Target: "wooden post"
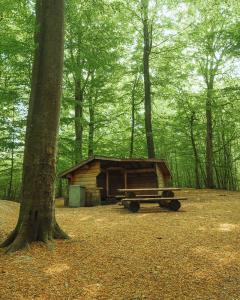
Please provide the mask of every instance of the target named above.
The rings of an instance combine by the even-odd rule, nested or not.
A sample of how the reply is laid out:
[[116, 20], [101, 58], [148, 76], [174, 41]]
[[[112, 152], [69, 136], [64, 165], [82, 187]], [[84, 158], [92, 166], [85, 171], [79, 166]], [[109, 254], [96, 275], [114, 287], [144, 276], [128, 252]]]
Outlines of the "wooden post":
[[124, 170], [124, 187], [126, 190], [127, 186], [127, 172], [128, 171]]
[[[164, 186], [163, 181], [163, 177], [161, 171], [160, 172], [159, 167], [157, 163], [155, 163], [156, 172], [157, 176], [157, 184], [158, 188], [160, 188]], [[159, 196], [161, 193], [159, 190], [158, 192]]]
[[106, 173], [106, 186], [107, 198], [109, 195], [109, 172], [107, 168]]

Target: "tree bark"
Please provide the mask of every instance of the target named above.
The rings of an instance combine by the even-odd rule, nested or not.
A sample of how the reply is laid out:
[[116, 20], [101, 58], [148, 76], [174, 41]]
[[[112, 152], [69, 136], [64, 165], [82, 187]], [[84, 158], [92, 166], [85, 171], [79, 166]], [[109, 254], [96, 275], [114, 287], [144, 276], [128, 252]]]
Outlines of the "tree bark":
[[75, 82], [75, 164], [79, 163], [82, 159], [83, 155], [82, 151], [83, 145], [83, 127], [82, 123], [83, 115], [83, 99], [84, 101], [83, 91], [81, 87], [81, 83], [80, 79], [76, 79]]
[[12, 191], [13, 187], [13, 180], [14, 164], [14, 160], [15, 138], [15, 131], [14, 127], [15, 119], [15, 107], [13, 103], [12, 114], [12, 125], [11, 142], [11, 162], [9, 178], [9, 183], [7, 193], [6, 199], [11, 200], [13, 199], [13, 195]]
[[174, 153], [174, 160], [175, 168], [174, 166], [175, 172], [176, 177], [175, 175], [175, 177], [176, 185], [179, 186], [180, 186], [179, 177], [179, 172], [178, 168], [177, 155], [175, 151]]
[[206, 187], [209, 188], [214, 188], [213, 167], [213, 138], [212, 109], [212, 105], [213, 85], [213, 77], [211, 76], [210, 80], [209, 80], [207, 88], [206, 107]]
[[12, 186], [13, 188], [13, 179], [14, 163], [14, 139], [13, 142], [11, 150], [11, 160], [10, 175], [9, 184], [7, 194], [7, 198], [8, 200], [12, 200], [13, 199], [13, 195], [12, 190], [13, 190]]
[[132, 158], [133, 156], [134, 146], [134, 142], [135, 124], [135, 96], [138, 82], [139, 78], [138, 74], [137, 74], [134, 80], [132, 89], [131, 98], [131, 129], [130, 146], [129, 157]]
[[23, 178], [21, 200], [19, 218], [15, 229], [0, 247], [6, 247], [6, 252], [12, 252], [22, 248], [32, 241], [42, 241], [46, 243], [50, 242], [55, 238], [67, 238], [67, 236], [60, 228], [55, 219], [54, 192], [57, 132], [58, 133], [60, 109], [61, 90], [63, 66], [64, 21], [64, 0], [37, 0], [36, 5], [36, 27], [35, 42], [36, 46], [33, 65], [31, 93], [29, 107], [25, 144], [23, 171]]
[[148, 12], [149, 0], [142, 0], [142, 15], [144, 43], [143, 55], [144, 89], [144, 96], [145, 118], [145, 126], [147, 146], [148, 157], [150, 158], [154, 158], [155, 156], [155, 152], [153, 136], [152, 125], [152, 110], [151, 105], [152, 107], [151, 92], [151, 85], [149, 69], [149, 61], [151, 49], [151, 32], [149, 29]]
[[94, 154], [94, 145], [93, 147], [94, 142], [94, 138], [95, 114], [93, 99], [92, 98], [90, 94], [89, 105], [89, 131], [88, 148], [88, 157], [92, 157]]
[[192, 114], [190, 121], [190, 128], [191, 142], [193, 150], [194, 158], [195, 167], [194, 165], [195, 172], [195, 186], [198, 190], [200, 188], [200, 184], [199, 167], [199, 158], [196, 145], [194, 134], [194, 114]]

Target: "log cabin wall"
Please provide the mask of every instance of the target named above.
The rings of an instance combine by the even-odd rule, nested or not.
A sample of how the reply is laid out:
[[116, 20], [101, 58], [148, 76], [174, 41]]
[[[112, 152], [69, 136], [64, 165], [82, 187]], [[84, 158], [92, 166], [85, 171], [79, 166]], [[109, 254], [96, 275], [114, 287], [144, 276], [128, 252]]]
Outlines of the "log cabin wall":
[[159, 165], [157, 163], [155, 164], [156, 170], [158, 185], [159, 189], [160, 188], [165, 186], [165, 182], [166, 180], [161, 170]]
[[93, 201], [93, 204], [98, 204], [100, 201], [100, 192], [98, 188], [97, 187], [97, 182], [96, 180], [97, 176], [100, 172], [100, 165], [99, 161], [95, 161], [85, 166], [80, 169], [75, 171], [72, 175], [71, 182], [72, 185], [79, 185], [86, 188], [86, 197], [88, 202]]
[[[121, 188], [150, 188], [163, 187], [167, 185], [169, 180], [171, 177], [170, 171], [164, 161], [160, 161], [158, 162], [150, 160], [129, 160], [111, 159], [98, 158], [94, 159], [91, 159], [62, 173], [62, 177], [69, 178], [69, 185], [79, 185], [86, 188], [87, 202], [89, 201], [92, 205], [100, 204], [100, 200], [105, 200], [113, 197], [119, 194], [118, 189]], [[141, 193], [146, 194], [146, 191]]]

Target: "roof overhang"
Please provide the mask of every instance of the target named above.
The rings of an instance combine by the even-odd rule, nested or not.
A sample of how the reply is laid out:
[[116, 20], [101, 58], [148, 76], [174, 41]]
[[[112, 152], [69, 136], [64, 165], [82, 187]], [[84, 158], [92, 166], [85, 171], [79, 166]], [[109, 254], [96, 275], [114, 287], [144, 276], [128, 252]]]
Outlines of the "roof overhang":
[[138, 158], [116, 158], [100, 156], [95, 156], [86, 160], [81, 162], [81, 163], [74, 166], [64, 171], [59, 174], [59, 177], [64, 178], [68, 178], [70, 174], [74, 172], [79, 169], [80, 169], [85, 166], [96, 160], [96, 161], [125, 162], [142, 163], [140, 162], [158, 163], [163, 170], [164, 168], [164, 175], [167, 176], [171, 177], [171, 173], [164, 159], [158, 159], [152, 158], [154, 159]]

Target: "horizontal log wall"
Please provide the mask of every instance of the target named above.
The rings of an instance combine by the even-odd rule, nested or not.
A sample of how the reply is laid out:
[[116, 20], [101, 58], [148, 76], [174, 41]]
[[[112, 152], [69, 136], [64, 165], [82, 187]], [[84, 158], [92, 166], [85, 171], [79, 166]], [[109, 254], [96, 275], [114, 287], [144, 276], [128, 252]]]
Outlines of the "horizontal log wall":
[[[69, 184], [75, 185], [79, 185], [85, 187], [86, 189], [87, 198], [93, 202], [100, 201], [101, 197], [100, 191], [97, 185], [97, 177], [101, 171], [100, 161], [95, 161], [78, 170], [74, 172]], [[126, 175], [127, 179], [127, 188], [149, 188], [164, 187], [166, 179], [164, 176], [160, 166], [156, 162], [155, 168], [135, 169], [128, 170]], [[115, 190], [120, 187], [124, 189], [124, 180], [122, 176], [124, 176], [124, 168], [121, 168], [123, 174], [116, 174], [119, 176], [114, 176], [114, 170], [120, 170], [120, 168], [112, 168], [112, 172], [109, 172], [110, 178], [109, 178], [111, 190]], [[106, 188], [105, 180], [104, 176], [101, 186]], [[157, 192], [153, 192], [153, 194], [157, 194]]]
[[95, 162], [86, 166], [86, 167], [76, 171], [73, 175], [71, 182], [72, 185], [79, 185], [86, 188], [87, 202], [88, 200], [93, 201], [100, 201], [100, 192], [97, 188], [96, 176], [100, 173], [100, 164], [97, 160]]

